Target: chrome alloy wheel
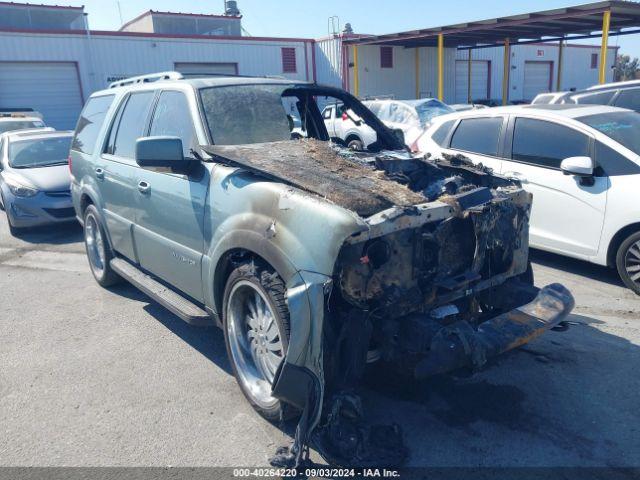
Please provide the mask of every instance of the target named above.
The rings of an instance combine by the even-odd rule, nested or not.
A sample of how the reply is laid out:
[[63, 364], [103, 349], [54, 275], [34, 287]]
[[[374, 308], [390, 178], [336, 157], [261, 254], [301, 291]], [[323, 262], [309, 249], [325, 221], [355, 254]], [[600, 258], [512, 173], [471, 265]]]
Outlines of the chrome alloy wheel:
[[630, 246], [625, 254], [625, 269], [631, 281], [640, 286], [640, 240]]
[[85, 228], [84, 230], [86, 247], [91, 267], [98, 275], [101, 275], [105, 268], [106, 262], [106, 256], [103, 238], [99, 225], [93, 214], [88, 214], [85, 220]]
[[264, 408], [272, 407], [277, 401], [271, 394], [271, 385], [274, 379], [276, 371], [285, 354], [282, 335], [276, 316], [264, 294], [257, 286], [246, 280], [240, 280], [233, 287], [228, 298], [226, 317], [226, 325], [232, 359], [235, 365], [239, 379], [242, 383], [245, 390], [256, 404]]

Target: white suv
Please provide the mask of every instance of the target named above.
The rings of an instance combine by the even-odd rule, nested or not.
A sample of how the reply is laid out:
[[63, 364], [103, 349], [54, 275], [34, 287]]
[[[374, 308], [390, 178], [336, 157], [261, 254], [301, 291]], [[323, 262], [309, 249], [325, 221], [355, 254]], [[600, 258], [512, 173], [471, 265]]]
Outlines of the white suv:
[[519, 179], [525, 189], [534, 194], [530, 230], [530, 243], [533, 247], [616, 268], [625, 284], [640, 295], [640, 210], [637, 205], [640, 182], [640, 113], [614, 107], [585, 105], [528, 105], [466, 112], [437, 118], [419, 144], [419, 151], [436, 155], [444, 153], [464, 155], [476, 163], [481, 163], [505, 176]]

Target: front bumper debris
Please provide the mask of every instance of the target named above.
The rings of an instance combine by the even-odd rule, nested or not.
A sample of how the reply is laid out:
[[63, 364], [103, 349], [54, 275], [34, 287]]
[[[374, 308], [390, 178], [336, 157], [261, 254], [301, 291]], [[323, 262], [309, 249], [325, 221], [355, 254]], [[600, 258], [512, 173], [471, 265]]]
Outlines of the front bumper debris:
[[476, 330], [467, 321], [461, 321], [444, 328], [433, 338], [430, 349], [426, 357], [417, 364], [414, 371], [416, 378], [422, 378], [451, 371], [465, 367], [481, 368], [488, 359], [525, 344], [536, 338], [546, 331], [556, 326], [569, 315], [575, 305], [574, 298], [566, 288], [559, 284], [552, 284], [543, 288], [531, 302], [480, 324]]

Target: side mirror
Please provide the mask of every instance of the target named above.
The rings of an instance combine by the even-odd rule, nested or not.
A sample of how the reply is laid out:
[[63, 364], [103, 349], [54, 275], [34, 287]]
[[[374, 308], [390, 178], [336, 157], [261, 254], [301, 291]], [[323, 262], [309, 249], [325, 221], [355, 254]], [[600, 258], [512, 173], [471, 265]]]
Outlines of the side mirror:
[[561, 162], [561, 169], [565, 175], [572, 175], [580, 177], [589, 177], [593, 176], [594, 168], [592, 159], [590, 157], [582, 156], [572, 157], [566, 159]]
[[182, 141], [179, 137], [166, 136], [140, 137], [136, 142], [135, 159], [137, 164], [142, 167], [170, 168], [174, 172], [187, 172], [196, 160], [185, 158], [183, 154], [183, 148]]

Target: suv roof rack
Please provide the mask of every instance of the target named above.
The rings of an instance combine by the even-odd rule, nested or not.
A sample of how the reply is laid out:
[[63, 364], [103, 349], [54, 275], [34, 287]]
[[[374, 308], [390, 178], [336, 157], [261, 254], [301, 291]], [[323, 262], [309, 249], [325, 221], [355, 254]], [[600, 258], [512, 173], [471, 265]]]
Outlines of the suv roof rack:
[[113, 82], [109, 86], [109, 88], [114, 88], [140, 83], [146, 83], [164, 80], [180, 80], [185, 77], [180, 73], [175, 71], [168, 71], [166, 72], [162, 72], [138, 76], [127, 78]]
[[187, 73], [182, 73], [175, 71], [169, 71], [165, 72], [162, 72], [138, 76], [123, 79], [110, 83], [109, 88], [114, 88], [141, 83], [146, 83], [165, 80], [181, 80], [189, 78], [225, 77], [258, 78], [287, 79], [283, 76], [273, 75], [256, 76], [252, 75], [228, 74], [222, 73], [201, 73], [197, 72]]

